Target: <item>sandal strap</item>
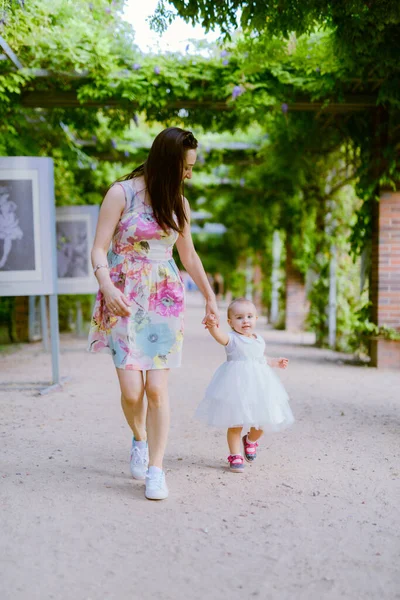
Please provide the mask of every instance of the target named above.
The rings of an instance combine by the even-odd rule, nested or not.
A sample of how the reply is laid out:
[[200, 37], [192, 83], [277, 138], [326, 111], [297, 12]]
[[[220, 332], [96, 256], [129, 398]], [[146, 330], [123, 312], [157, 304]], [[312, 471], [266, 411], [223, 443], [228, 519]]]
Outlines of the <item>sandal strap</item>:
[[257, 443], [259, 442], [250, 442], [246, 440], [245, 441], [245, 445], [250, 447], [253, 448], [257, 448], [259, 444]]
[[243, 464], [244, 460], [244, 459], [242, 455], [229, 455], [227, 459], [230, 464]]

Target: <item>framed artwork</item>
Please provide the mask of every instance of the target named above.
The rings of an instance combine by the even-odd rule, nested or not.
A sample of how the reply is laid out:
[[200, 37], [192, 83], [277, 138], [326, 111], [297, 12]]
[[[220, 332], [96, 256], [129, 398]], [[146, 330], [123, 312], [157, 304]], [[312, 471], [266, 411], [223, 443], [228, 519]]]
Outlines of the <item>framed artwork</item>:
[[52, 159], [33, 157], [0, 157], [0, 296], [26, 296], [55, 294], [57, 289], [55, 254], [55, 217], [53, 163]]
[[99, 206], [72, 206], [56, 207], [56, 234], [57, 256], [58, 293], [73, 294], [96, 293], [98, 289], [98, 283], [93, 273], [90, 255], [96, 228], [99, 210]]

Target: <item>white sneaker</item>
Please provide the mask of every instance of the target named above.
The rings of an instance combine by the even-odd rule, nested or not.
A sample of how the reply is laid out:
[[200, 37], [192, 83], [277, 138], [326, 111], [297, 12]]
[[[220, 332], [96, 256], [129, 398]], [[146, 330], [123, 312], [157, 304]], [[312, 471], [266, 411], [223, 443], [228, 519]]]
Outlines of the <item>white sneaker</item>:
[[133, 479], [144, 480], [146, 477], [146, 471], [147, 473], [149, 459], [148, 446], [144, 448], [139, 448], [133, 441], [130, 458], [130, 468]]
[[160, 469], [156, 467], [150, 467], [146, 475], [146, 482], [145, 495], [147, 499], [154, 500], [159, 500], [166, 499], [169, 494], [165, 479], [165, 473]]

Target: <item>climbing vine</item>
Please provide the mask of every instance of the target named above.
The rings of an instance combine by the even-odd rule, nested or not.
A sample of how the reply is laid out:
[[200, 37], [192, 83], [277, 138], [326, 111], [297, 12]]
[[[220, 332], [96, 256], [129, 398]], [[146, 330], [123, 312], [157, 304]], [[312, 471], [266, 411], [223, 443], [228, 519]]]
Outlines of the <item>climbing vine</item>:
[[[250, 7], [238, 0], [220, 4], [203, 0], [171, 3], [186, 20], [200, 20], [207, 28], [218, 24], [226, 33], [236, 19], [236, 9], [241, 6], [242, 33], [201, 55], [143, 55], [135, 45], [134, 30], [122, 19], [123, 0], [68, 1], [33, 0], [29, 3], [5, 2], [0, 31], [21, 64], [0, 60], [0, 154], [52, 156], [55, 163], [57, 204], [98, 203], [108, 183], [144, 160], [147, 145], [162, 126], [181, 124], [195, 130], [197, 136], [205, 141], [199, 150], [199, 170], [204, 178], [186, 191], [194, 207], [206, 207], [228, 231], [209, 242], [198, 238], [211, 271], [218, 260], [227, 277], [249, 256], [262, 255], [265, 269], [270, 264], [272, 231], [284, 230], [293, 250], [296, 268], [305, 275], [312, 269], [322, 276], [311, 292], [315, 294], [312, 326], [326, 336], [326, 288], [323, 284], [332, 238], [340, 240], [339, 280], [356, 277], [345, 255], [359, 256], [363, 252], [371, 234], [371, 208], [381, 186], [395, 187], [398, 183], [399, 77], [396, 55], [398, 15], [391, 2], [383, 1], [385, 10], [378, 16], [375, 4], [313, 1], [300, 8], [297, 2], [277, 3], [252, 2]], [[339, 319], [340, 331], [351, 331], [350, 317], [358, 307], [354, 283], [350, 290], [340, 284], [343, 312]], [[233, 131], [241, 131], [248, 149], [207, 148], [207, 131], [220, 132], [222, 141], [234, 140]], [[166, 3], [161, 2], [156, 18], [159, 27], [173, 18]], [[326, 228], [330, 201], [335, 200], [337, 229]], [[317, 113], [308, 111], [311, 101], [319, 102]], [[346, 102], [346, 110], [340, 110], [340, 102]]]

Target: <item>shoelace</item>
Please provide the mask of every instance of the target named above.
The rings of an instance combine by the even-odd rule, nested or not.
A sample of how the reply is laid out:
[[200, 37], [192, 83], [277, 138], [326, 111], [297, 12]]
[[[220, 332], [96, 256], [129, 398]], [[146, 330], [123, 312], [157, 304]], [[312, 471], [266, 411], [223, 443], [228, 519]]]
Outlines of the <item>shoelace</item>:
[[141, 464], [145, 465], [147, 463], [146, 454], [141, 452], [141, 451], [138, 447], [134, 446], [132, 449], [132, 454], [130, 455], [134, 456], [134, 460], [135, 464]]
[[163, 483], [164, 475], [163, 471], [159, 473], [153, 474], [150, 478], [148, 475], [148, 477], [152, 484], [158, 486], [156, 487], [161, 487]]

